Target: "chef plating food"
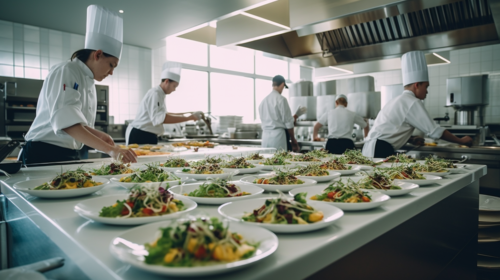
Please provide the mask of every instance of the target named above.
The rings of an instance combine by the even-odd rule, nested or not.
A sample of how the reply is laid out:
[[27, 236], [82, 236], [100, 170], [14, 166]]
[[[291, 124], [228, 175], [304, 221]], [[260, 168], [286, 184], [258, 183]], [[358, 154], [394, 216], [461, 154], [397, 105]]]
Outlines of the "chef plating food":
[[202, 119], [202, 112], [196, 112], [187, 117], [179, 114], [171, 113], [167, 113], [165, 101], [165, 96], [175, 91], [180, 82], [181, 70], [181, 64], [176, 62], [165, 62], [162, 69], [161, 78], [161, 83], [157, 86], [150, 89], [142, 100], [136, 117], [134, 121], [128, 125], [126, 133], [126, 144], [158, 144], [158, 135], [164, 134], [164, 128], [163, 124], [174, 124], [192, 120], [196, 121]]
[[442, 139], [447, 141], [469, 146], [472, 145], [472, 139], [468, 136], [458, 138], [447, 130], [441, 127], [432, 120], [421, 101], [425, 99], [429, 85], [428, 69], [424, 53], [420, 51], [412, 51], [403, 55], [401, 61], [402, 74], [404, 89], [403, 94], [390, 101], [382, 109], [375, 120], [374, 124], [367, 137], [363, 149], [363, 155], [368, 157], [383, 158], [387, 157], [393, 154], [395, 150], [399, 149], [407, 142], [419, 146], [424, 144], [424, 139], [420, 137], [412, 137], [411, 135], [416, 127], [423, 132], [429, 137], [435, 139]]
[[284, 89], [288, 87], [283, 76], [279, 75], [272, 78], [272, 92], [262, 100], [259, 106], [259, 114], [262, 124], [262, 128], [263, 132], [262, 137], [262, 148], [275, 148], [278, 150], [299, 151], [299, 146], [294, 134], [294, 124], [298, 117], [306, 113], [307, 109], [306, 107], [300, 106], [297, 110], [296, 114], [292, 116], [290, 108], [287, 99], [281, 95]]
[[122, 51], [123, 39], [123, 19], [117, 14], [105, 8], [95, 5], [90, 5], [87, 9], [87, 21], [85, 41], [85, 48], [77, 51], [72, 55], [71, 60], [55, 65], [50, 71], [44, 82], [39, 96], [35, 119], [25, 138], [26, 142], [19, 156], [24, 164], [78, 160], [80, 159], [79, 151], [84, 144], [107, 153], [115, 159], [121, 159], [124, 163], [135, 162], [137, 158], [133, 151], [122, 149], [116, 146], [113, 140], [109, 135], [94, 128], [97, 104], [96, 92], [94, 80], [101, 81], [113, 73], [114, 69], [118, 66]]
[[347, 109], [348, 103], [347, 96], [340, 94], [336, 96], [335, 108], [329, 110], [322, 115], [314, 126], [313, 137], [314, 141], [322, 141], [318, 136], [318, 130], [324, 125], [328, 125], [328, 140], [326, 144], [326, 150], [333, 154], [343, 154], [348, 149], [355, 149], [355, 146], [351, 136], [353, 129], [355, 123], [361, 127], [359, 128], [365, 128], [365, 137], [368, 132], [368, 126], [364, 119], [354, 112]]

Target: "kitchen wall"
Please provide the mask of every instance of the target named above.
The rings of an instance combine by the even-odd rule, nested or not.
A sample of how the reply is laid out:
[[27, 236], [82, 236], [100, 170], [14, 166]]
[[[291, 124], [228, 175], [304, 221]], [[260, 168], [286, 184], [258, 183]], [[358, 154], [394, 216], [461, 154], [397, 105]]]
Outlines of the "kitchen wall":
[[[500, 44], [494, 45], [450, 51], [450, 64], [433, 66], [429, 66], [429, 73], [430, 81], [429, 94], [424, 102], [427, 109], [432, 118], [443, 117], [447, 111], [451, 119], [448, 124], [453, 124], [454, 113], [454, 109], [444, 107], [446, 103], [446, 79], [452, 77], [466, 76], [484, 74], [489, 74], [489, 89], [490, 93], [489, 104], [485, 110], [485, 123], [500, 123]], [[402, 83], [402, 78], [400, 70], [365, 74], [375, 77], [375, 90], [380, 91], [382, 85], [389, 85]], [[342, 79], [349, 78], [349, 75], [344, 75], [334, 79]]]
[[[51, 67], [69, 59], [73, 52], [84, 47], [85, 36], [80, 35], [0, 20], [0, 76], [8, 76], [35, 79], [45, 79]], [[151, 49], [143, 48], [124, 44], [121, 60], [113, 75], [96, 84], [110, 85], [110, 115], [114, 116], [115, 123], [124, 123], [125, 120], [134, 118], [137, 110], [137, 105], [147, 91], [151, 86], [152, 73], [151, 60]]]

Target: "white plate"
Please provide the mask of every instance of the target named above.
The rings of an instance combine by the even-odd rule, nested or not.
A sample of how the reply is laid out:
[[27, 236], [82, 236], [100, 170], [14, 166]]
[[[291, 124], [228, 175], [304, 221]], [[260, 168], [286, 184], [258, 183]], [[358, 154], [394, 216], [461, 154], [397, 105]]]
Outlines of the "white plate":
[[231, 202], [221, 205], [218, 210], [219, 214], [231, 220], [254, 226], [259, 226], [270, 230], [274, 232], [285, 233], [296, 233], [317, 230], [331, 225], [344, 215], [343, 211], [334, 206], [322, 203], [314, 202], [309, 202], [307, 203], [317, 210], [322, 211], [324, 215], [323, 220], [318, 222], [305, 225], [301, 224], [271, 224], [248, 222], [241, 220], [244, 214], [249, 213], [256, 209], [258, 209], [263, 206], [266, 200], [272, 197], [267, 197], [265, 198], [259, 198], [235, 202]]
[[399, 196], [407, 194], [419, 188], [419, 185], [413, 183], [409, 183], [400, 181], [397, 181], [392, 184], [401, 187], [401, 189], [399, 190], [391, 190], [371, 189], [364, 189], [362, 190], [371, 191], [377, 191], [383, 194], [386, 194], [392, 197], [393, 196]]
[[300, 188], [294, 189], [289, 192], [290, 195], [294, 196], [298, 193], [305, 192], [307, 193], [307, 198], [308, 202], [316, 202], [328, 204], [333, 205], [343, 210], [348, 211], [353, 211], [366, 210], [378, 207], [387, 202], [390, 198], [389, 196], [381, 193], [377, 192], [371, 190], [367, 191], [372, 197], [372, 202], [352, 203], [330, 202], [311, 200], [310, 201], [310, 197], [317, 194], [322, 194], [323, 190], [327, 188], [326, 186], [315, 186], [307, 188]]
[[247, 174], [256, 173], [263, 169], [262, 168], [261, 166], [258, 166], [254, 164], [256, 166], [253, 168], [225, 168], [225, 169], [234, 171], [238, 171], [238, 174]]
[[181, 170], [185, 168], [190, 168], [188, 167], [161, 167], [163, 170], [174, 173], [179, 170]]
[[317, 181], [310, 179], [305, 179], [303, 178], [299, 179], [304, 182], [303, 184], [287, 185], [279, 185], [261, 184], [257, 184], [253, 183], [254, 180], [258, 178], [269, 178], [275, 176], [273, 175], [251, 175], [253, 176], [249, 176], [241, 178], [240, 181], [246, 184], [249, 184], [260, 187], [267, 191], [274, 192], [278, 190], [285, 192], [298, 187], [303, 187], [315, 185]]
[[451, 174], [451, 172], [416, 172], [423, 175], [430, 175], [443, 177]]
[[110, 180], [110, 179], [115, 178], [120, 179], [120, 178], [128, 176], [133, 174], [135, 173], [128, 173], [126, 174], [110, 175], [92, 175], [93, 178], [98, 178]]
[[47, 182], [51, 182], [55, 177], [49, 177], [51, 178], [46, 178], [29, 180], [16, 183], [14, 186], [15, 189], [29, 194], [35, 196], [43, 198], [65, 198], [82, 196], [91, 194], [100, 190], [110, 182], [107, 179], [93, 178], [94, 181], [104, 183], [98, 186], [82, 188], [61, 190], [33, 190], [34, 188]]
[[467, 165], [463, 164], [454, 164], [458, 167], [456, 168], [444, 168], [453, 174], [454, 173], [466, 173], [468, 172], [468, 168]]
[[400, 181], [410, 183], [414, 183], [419, 185], [420, 186], [430, 185], [436, 183], [438, 183], [438, 180], [442, 179], [442, 177], [431, 175], [423, 175], [425, 179], [395, 179], [394, 182]]
[[[233, 201], [242, 200], [250, 198], [254, 198], [255, 196], [264, 192], [264, 189], [253, 185], [243, 183], [239, 181], [230, 181], [230, 183], [234, 184], [240, 187], [242, 191], [250, 193], [250, 195], [236, 197], [216, 198], [196, 197], [188, 196], [184, 196], [198, 203], [203, 204], [220, 205], [224, 203]], [[178, 185], [167, 190], [177, 196], [175, 197], [182, 195], [183, 197], [185, 193], [189, 193], [197, 189], [201, 185], [205, 183], [210, 183], [207, 181], [197, 183]]]
[[147, 217], [120, 218], [100, 217], [99, 213], [103, 207], [113, 205], [118, 200], [122, 200], [127, 199], [128, 195], [124, 194], [119, 194], [115, 195], [109, 195], [86, 200], [79, 203], [74, 207], [74, 211], [83, 217], [101, 223], [117, 225], [138, 225], [148, 223], [177, 218], [182, 215], [195, 209], [198, 206], [195, 202], [185, 197], [178, 195], [174, 195], [174, 199], [177, 199], [183, 202], [186, 209], [178, 212], [159, 216]]
[[369, 165], [361, 165], [351, 164], [347, 164], [346, 165], [354, 167], [352, 168], [356, 167], [359, 167], [359, 171], [360, 170], [368, 171], [374, 169], [374, 167]]
[[479, 210], [482, 211], [500, 211], [500, 197], [492, 196], [481, 194], [479, 196]]
[[[292, 164], [280, 165], [269, 165], [259, 164], [260, 161], [256, 161], [258, 162], [252, 162], [252, 164], [261, 168], [261, 170], [264, 170], [271, 171], [275, 168], [279, 170], [283, 170], [285, 169], [292, 168], [296, 165], [291, 163]], [[249, 162], [251, 162], [250, 160]]]
[[187, 178], [181, 178], [180, 180], [176, 180], [159, 182], [140, 183], [130, 182], [120, 182], [120, 179], [115, 178], [111, 178], [111, 182], [119, 185], [127, 189], [131, 189], [133, 187], [138, 185], [140, 186], [153, 187], [157, 188], [158, 187], [162, 187], [166, 189], [167, 189], [167, 183], [169, 187], [173, 186], [178, 185], [183, 182], [189, 179]]
[[330, 173], [326, 176], [296, 176], [297, 178], [306, 179], [310, 179], [314, 180], [318, 182], [328, 182], [333, 180], [337, 178], [340, 178], [341, 174], [340, 172], [329, 170], [325, 170]]
[[352, 169], [348, 170], [335, 170], [327, 169], [327, 171], [331, 171], [340, 173], [342, 177], [343, 176], [346, 176], [353, 175], [361, 171], [362, 170], [361, 166], [352, 166]]
[[198, 180], [206, 180], [210, 178], [214, 178], [225, 179], [229, 178], [230, 176], [234, 176], [238, 174], [238, 170], [234, 170], [230, 169], [222, 168], [223, 172], [222, 174], [197, 174], [185, 173], [180, 170], [176, 171], [175, 174], [179, 176], [188, 176], [191, 178]]
[[245, 267], [263, 259], [275, 252], [278, 246], [278, 239], [275, 234], [263, 228], [241, 224], [236, 222], [229, 222], [229, 229], [233, 232], [241, 234], [247, 240], [251, 242], [259, 242], [259, 246], [254, 256], [240, 261], [205, 266], [191, 267], [170, 267], [158, 265], [151, 265], [144, 263], [144, 256], [147, 252], [143, 245], [154, 241], [160, 229], [168, 226], [173, 222], [169, 221], [154, 223], [145, 225], [131, 229], [121, 234], [113, 239], [110, 245], [110, 250], [113, 256], [125, 263], [129, 264], [136, 268], [154, 273], [171, 276], [179, 276], [183, 277], [194, 276], [204, 277], [217, 274], [226, 273]]
[[288, 159], [284, 161], [294, 164], [300, 164], [304, 165], [303, 164], [307, 165], [314, 164], [321, 164], [323, 162], [329, 160], [327, 159], [321, 159], [318, 161], [293, 161], [289, 159]]

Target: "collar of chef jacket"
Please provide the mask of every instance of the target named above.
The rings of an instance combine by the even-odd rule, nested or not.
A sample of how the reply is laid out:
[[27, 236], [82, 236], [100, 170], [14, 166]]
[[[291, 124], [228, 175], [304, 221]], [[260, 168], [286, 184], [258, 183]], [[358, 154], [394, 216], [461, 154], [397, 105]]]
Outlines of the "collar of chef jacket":
[[90, 79], [94, 79], [94, 75], [90, 68], [83, 62], [79, 59], [75, 59], [75, 60], [77, 64]]

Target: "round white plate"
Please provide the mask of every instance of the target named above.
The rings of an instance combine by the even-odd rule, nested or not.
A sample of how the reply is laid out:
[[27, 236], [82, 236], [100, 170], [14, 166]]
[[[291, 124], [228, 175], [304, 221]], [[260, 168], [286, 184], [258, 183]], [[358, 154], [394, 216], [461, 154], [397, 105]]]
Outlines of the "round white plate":
[[290, 195], [294, 196], [298, 193], [305, 192], [307, 193], [307, 198], [308, 202], [316, 202], [328, 204], [335, 206], [343, 210], [348, 211], [353, 211], [366, 210], [378, 207], [387, 202], [390, 198], [389, 196], [372, 190], [366, 191], [372, 196], [372, 202], [352, 203], [330, 202], [311, 200], [310, 197], [317, 194], [321, 194], [326, 187], [324, 186], [314, 186], [307, 188], [300, 188], [294, 189], [289, 192]]
[[188, 167], [161, 167], [163, 170], [174, 173], [179, 170], [181, 170], [185, 168], [190, 168]]
[[430, 175], [443, 177], [451, 174], [451, 172], [416, 172], [423, 175]]
[[49, 177], [51, 178], [46, 178], [29, 180], [16, 183], [14, 186], [15, 189], [29, 194], [37, 197], [46, 198], [65, 198], [82, 196], [91, 194], [100, 190], [105, 186], [109, 184], [109, 181], [106, 179], [97, 178], [93, 178], [94, 181], [104, 183], [98, 186], [90, 187], [73, 189], [57, 190], [32, 190], [36, 187], [46, 182], [51, 182], [55, 177]]
[[328, 169], [328, 171], [330, 171], [337, 172], [341, 174], [341, 176], [346, 176], [353, 175], [361, 171], [363, 171], [362, 170], [361, 166], [351, 166], [353, 167], [349, 170], [332, 170]]
[[258, 166], [254, 164], [256, 166], [253, 168], [225, 168], [225, 169], [234, 171], [238, 171], [238, 174], [247, 174], [256, 173], [263, 169], [262, 168], [261, 166]]
[[333, 180], [337, 178], [340, 178], [341, 174], [340, 172], [329, 170], [325, 170], [329, 172], [329, 175], [325, 176], [296, 176], [297, 178], [304, 179], [310, 179], [314, 180], [318, 182], [328, 182]]
[[293, 161], [289, 159], [288, 159], [284, 161], [294, 164], [308, 165], [313, 164], [319, 164], [327, 160], [328, 159], [325, 159], [321, 160], [321, 159], [318, 161]]
[[175, 174], [179, 176], [188, 176], [191, 178], [198, 180], [206, 180], [210, 178], [214, 178], [215, 179], [217, 178], [222, 179], [226, 179], [231, 176], [234, 176], [238, 174], [238, 170], [234, 170], [230, 169], [222, 168], [223, 172], [222, 174], [197, 174], [185, 173], [180, 170], [176, 171]]
[[359, 167], [359, 171], [360, 170], [368, 171], [374, 169], [374, 167], [369, 165], [361, 165], [351, 164], [347, 164], [346, 165], [354, 167], [352, 168], [356, 167]]
[[492, 196], [481, 194], [479, 196], [479, 210], [482, 211], [500, 211], [500, 197]]
[[262, 207], [267, 199], [271, 197], [265, 198], [257, 198], [253, 199], [227, 203], [220, 206], [218, 210], [219, 214], [231, 220], [254, 226], [259, 226], [270, 230], [274, 232], [285, 233], [293, 233], [317, 230], [328, 226], [334, 223], [344, 215], [343, 211], [334, 206], [322, 203], [314, 202], [308, 202], [314, 209], [322, 211], [324, 215], [323, 220], [318, 222], [305, 225], [301, 224], [272, 224], [248, 222], [241, 220], [244, 214], [249, 213], [256, 209]]
[[467, 165], [465, 164], [454, 164], [458, 167], [456, 168], [444, 168], [447, 170], [451, 173], [467, 173], [468, 171]]
[[401, 189], [399, 190], [391, 190], [371, 189], [364, 189], [362, 190], [371, 191], [375, 191], [379, 192], [383, 194], [386, 194], [392, 197], [393, 196], [399, 196], [407, 194], [419, 188], [419, 185], [413, 183], [409, 183], [400, 181], [397, 181], [392, 184], [401, 187]]
[[83, 217], [101, 223], [117, 225], [137, 225], [171, 219], [177, 218], [182, 215], [193, 210], [197, 207], [196, 203], [188, 198], [178, 195], [174, 195], [174, 198], [183, 202], [186, 209], [178, 212], [159, 216], [147, 217], [142, 217], [124, 218], [118, 217], [114, 218], [106, 217], [100, 217], [99, 213], [103, 207], [110, 206], [114, 204], [118, 200], [122, 200], [127, 199], [128, 195], [124, 194], [119, 194], [115, 195], [109, 195], [86, 200], [79, 203], [74, 207], [74, 211]]
[[[234, 197], [216, 198], [196, 197], [188, 196], [184, 196], [198, 203], [203, 204], [220, 205], [227, 202], [242, 200], [250, 198], [254, 198], [255, 196], [264, 192], [264, 189], [253, 185], [243, 183], [239, 181], [230, 181], [230, 183], [234, 184], [240, 187], [242, 191], [250, 193], [250, 195]], [[199, 186], [205, 183], [210, 183], [208, 182], [198, 182], [200, 183], [186, 184], [180, 185], [172, 187], [168, 191], [176, 195], [176, 197], [189, 193], [199, 188]]]
[[98, 178], [110, 180], [110, 179], [115, 178], [120, 179], [120, 178], [128, 176], [133, 174], [135, 173], [128, 173], [126, 174], [110, 175], [92, 175], [93, 178]]
[[241, 178], [240, 181], [246, 184], [249, 184], [260, 187], [267, 191], [274, 192], [278, 190], [285, 192], [298, 187], [303, 187], [315, 185], [317, 181], [310, 179], [305, 179], [303, 178], [299, 179], [304, 182], [303, 184], [287, 185], [279, 185], [261, 184], [257, 184], [253, 183], [254, 180], [258, 178], [269, 178], [275, 176], [273, 175], [251, 175], [253, 176], [249, 176]]
[[292, 168], [296, 165], [295, 164], [279, 165], [266, 165], [252, 162], [252, 164], [261, 168], [261, 170], [264, 170], [271, 171], [276, 168], [276, 169], [281, 170], [283, 170], [288, 168]]
[[410, 183], [414, 183], [419, 185], [420, 186], [430, 185], [439, 182], [436, 180], [441, 180], [442, 178], [442, 177], [431, 175], [423, 175], [425, 179], [395, 179], [394, 182], [400, 181]]
[[153, 242], [157, 235], [160, 228], [164, 228], [170, 225], [173, 221], [164, 221], [145, 225], [131, 229], [121, 234], [113, 239], [110, 245], [110, 250], [113, 256], [123, 262], [131, 265], [136, 268], [150, 272], [164, 275], [185, 277], [192, 276], [204, 277], [210, 275], [226, 273], [245, 267], [263, 259], [275, 252], [278, 246], [278, 239], [275, 234], [263, 228], [241, 224], [236, 222], [229, 222], [229, 231], [241, 234], [247, 240], [253, 243], [259, 243], [256, 253], [250, 258], [234, 262], [203, 266], [191, 267], [170, 267], [158, 265], [151, 265], [144, 263], [144, 257], [147, 253], [144, 247], [145, 243]]
[[167, 190], [167, 183], [169, 187], [173, 186], [178, 185], [184, 181], [185, 181], [189, 178], [181, 178], [180, 180], [176, 180], [159, 182], [140, 183], [130, 182], [122, 182], [118, 181], [121, 180], [116, 178], [111, 178], [111, 182], [119, 185], [127, 189], [131, 189], [133, 187], [138, 185], [140, 186], [153, 187], [157, 188], [159, 187], [163, 187]]

